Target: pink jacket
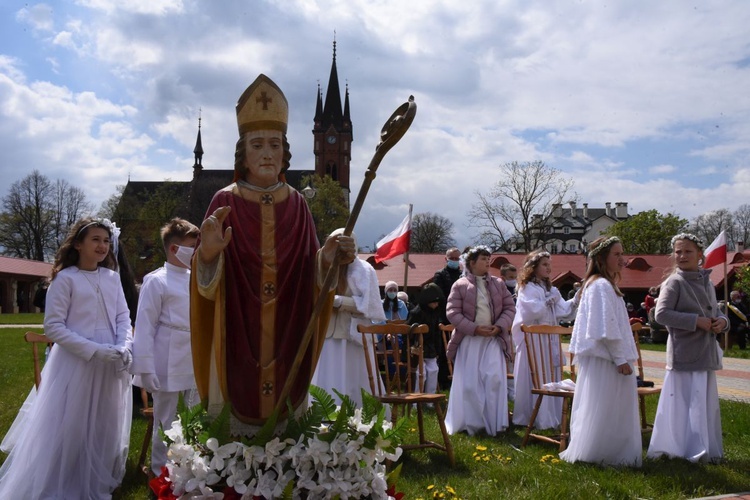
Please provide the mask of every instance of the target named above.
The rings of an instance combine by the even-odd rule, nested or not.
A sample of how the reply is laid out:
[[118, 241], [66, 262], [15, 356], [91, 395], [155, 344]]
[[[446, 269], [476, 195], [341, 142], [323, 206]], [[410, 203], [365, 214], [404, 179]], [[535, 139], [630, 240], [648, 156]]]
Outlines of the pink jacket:
[[[459, 345], [465, 336], [473, 336], [477, 326], [475, 322], [477, 297], [476, 276], [468, 274], [454, 283], [447, 301], [447, 318], [455, 328], [447, 349], [447, 355], [449, 359], [454, 360]], [[490, 307], [494, 325], [500, 327], [500, 338], [506, 358], [510, 360], [514, 359], [510, 333], [515, 314], [515, 304], [511, 294], [500, 279], [487, 275], [487, 287], [490, 297]]]

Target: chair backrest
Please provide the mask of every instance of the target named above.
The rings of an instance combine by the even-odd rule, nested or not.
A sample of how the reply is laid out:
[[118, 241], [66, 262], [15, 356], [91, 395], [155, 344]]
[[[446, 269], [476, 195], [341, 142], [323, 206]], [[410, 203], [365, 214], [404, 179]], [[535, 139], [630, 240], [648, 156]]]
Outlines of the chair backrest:
[[640, 340], [640, 333], [643, 328], [642, 324], [636, 323], [630, 326], [633, 333], [634, 340], [636, 347], [638, 356], [637, 365], [638, 371], [638, 375], [642, 381], [644, 378], [644, 371], [642, 359], [641, 355]]
[[558, 382], [562, 379], [562, 370], [565, 365], [562, 347], [561, 335], [569, 335], [572, 331], [572, 327], [566, 327], [551, 325], [521, 325], [521, 329], [524, 334], [524, 338], [532, 382], [533, 389], [542, 390], [545, 383]]
[[[439, 326], [442, 335], [443, 345], [444, 350], [447, 351], [448, 343], [450, 339], [450, 336], [454, 330], [453, 324], [446, 324], [440, 323]], [[449, 378], [453, 378], [453, 362], [446, 357], [449, 374]]]
[[429, 331], [429, 327], [425, 324], [417, 325], [410, 325], [399, 323], [385, 323], [387, 324], [357, 325], [358, 330], [361, 334], [366, 366], [367, 367], [371, 393], [376, 396], [382, 396], [414, 392], [415, 384], [418, 378], [419, 393], [424, 389], [424, 380], [423, 335]]
[[26, 342], [31, 343], [34, 369], [35, 385], [38, 390], [41, 381], [41, 369], [37, 344], [51, 344], [52, 342], [44, 335], [29, 331], [24, 334], [24, 338]]

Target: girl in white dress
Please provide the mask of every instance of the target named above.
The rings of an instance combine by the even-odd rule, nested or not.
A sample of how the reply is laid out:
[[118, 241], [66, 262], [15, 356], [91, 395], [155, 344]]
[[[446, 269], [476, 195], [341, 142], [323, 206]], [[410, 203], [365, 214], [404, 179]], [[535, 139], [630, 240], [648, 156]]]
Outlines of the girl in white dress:
[[[515, 352], [514, 374], [515, 394], [513, 413], [513, 423], [522, 426], [528, 425], [536, 398], [531, 394], [532, 384], [530, 370], [523, 333], [520, 325], [557, 325], [559, 319], [574, 314], [577, 298], [565, 301], [557, 288], [551, 285], [550, 278], [552, 271], [550, 254], [542, 250], [536, 250], [528, 255], [521, 270], [519, 288], [516, 305], [516, 313], [512, 328], [512, 335]], [[539, 429], [554, 428], [559, 427], [562, 413], [562, 398], [544, 398], [535, 421], [535, 427]], [[562, 367], [556, 365], [555, 369], [559, 381], [562, 377]], [[553, 355], [556, 363], [559, 359], [559, 351]], [[557, 339], [553, 340], [553, 348], [557, 347]], [[537, 363], [541, 363], [541, 356]]]
[[642, 461], [641, 434], [638, 412], [637, 383], [632, 364], [637, 360], [637, 352], [622, 293], [617, 286], [620, 271], [625, 264], [622, 245], [617, 237], [600, 237], [589, 244], [588, 263], [570, 345], [570, 352], [575, 354], [574, 362], [577, 367], [577, 378], [571, 418], [570, 443], [567, 449], [560, 454], [560, 458], [569, 462], [580, 461], [615, 466], [640, 466]]
[[28, 424], [0, 470], [0, 498], [23, 498], [108, 499], [124, 477], [128, 448], [132, 407], [130, 379], [127, 369], [131, 362], [131, 320], [119, 276], [114, 270], [115, 258], [110, 247], [113, 226], [108, 221], [86, 218], [74, 224], [56, 256], [47, 298], [44, 327], [46, 334], [54, 343], [36, 399], [28, 415]]
[[659, 401], [651, 441], [646, 457], [653, 458], [661, 456], [680, 457], [693, 462], [718, 462], [723, 456], [722, 433], [716, 375], [716, 371], [722, 368], [722, 352], [715, 334], [728, 330], [729, 322], [719, 311], [714, 288], [709, 278], [711, 271], [702, 269], [703, 243], [697, 236], [682, 232], [672, 239], [672, 257], [676, 266], [671, 275], [662, 283], [656, 307], [656, 320], [666, 326], [669, 334], [667, 341], [667, 368]]
[[448, 358], [454, 361], [454, 371], [445, 423], [449, 433], [453, 434], [465, 430], [470, 436], [482, 430], [491, 436], [508, 428], [507, 371], [507, 362], [512, 360], [513, 353], [510, 330], [515, 312], [515, 305], [511, 294], [499, 279], [489, 275], [491, 253], [487, 247], [479, 246], [469, 249], [462, 257], [465, 263], [464, 276], [453, 284], [447, 303], [447, 317], [455, 329], [448, 346]]
[[[347, 396], [359, 407], [362, 405], [362, 389], [370, 392], [369, 374], [365, 363], [362, 336], [357, 329], [358, 325], [385, 322], [386, 318], [380, 297], [377, 276], [373, 267], [367, 262], [356, 257], [352, 262], [340, 269], [333, 308], [321, 354], [311, 383], [324, 389], [340, 404], [342, 400], [333, 392], [333, 388]], [[335, 237], [344, 233], [344, 229], [337, 229], [328, 237]], [[375, 358], [371, 355], [370, 366], [377, 366]], [[357, 239], [353, 232], [350, 237]]]

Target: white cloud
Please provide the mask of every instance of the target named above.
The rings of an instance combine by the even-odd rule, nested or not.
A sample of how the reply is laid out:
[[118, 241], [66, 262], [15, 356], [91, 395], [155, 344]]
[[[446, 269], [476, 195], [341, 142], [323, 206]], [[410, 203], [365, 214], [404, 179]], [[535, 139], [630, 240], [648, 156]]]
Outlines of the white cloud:
[[19, 10], [16, 14], [16, 20], [29, 25], [35, 32], [48, 32], [52, 31], [54, 26], [53, 15], [53, 8], [45, 3], [40, 3], [30, 7], [25, 7]]
[[673, 165], [663, 164], [661, 165], [656, 165], [650, 168], [649, 169], [649, 173], [655, 175], [664, 174], [668, 174], [677, 171], [677, 167]]

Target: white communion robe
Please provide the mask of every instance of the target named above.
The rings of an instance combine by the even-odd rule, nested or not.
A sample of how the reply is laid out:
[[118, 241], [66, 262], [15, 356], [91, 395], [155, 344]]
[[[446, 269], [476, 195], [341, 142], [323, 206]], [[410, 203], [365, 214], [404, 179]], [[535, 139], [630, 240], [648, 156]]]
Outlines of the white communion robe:
[[117, 272], [102, 268], [87, 272], [73, 266], [59, 272], [48, 289], [44, 327], [46, 335], [56, 343], [51, 351], [37, 396], [28, 414], [28, 423], [0, 470], [0, 498], [23, 498], [108, 499], [123, 479], [128, 451], [132, 408], [131, 376], [115, 362], [103, 362], [93, 358], [94, 353], [102, 343], [130, 349], [132, 340], [129, 312]]
[[642, 461], [641, 432], [638, 411], [637, 384], [635, 371], [629, 375], [621, 375], [616, 367], [626, 362], [633, 364], [637, 359], [637, 352], [623, 298], [617, 295], [612, 284], [604, 278], [599, 278], [585, 285], [577, 313], [570, 345], [570, 352], [575, 354], [574, 362], [577, 366], [577, 378], [571, 418], [570, 443], [567, 449], [560, 454], [560, 458], [569, 462], [581, 461], [616, 466], [640, 466]]
[[185, 403], [190, 407], [199, 403], [193, 368], [190, 331], [190, 270], [168, 263], [146, 275], [139, 295], [138, 308], [133, 344], [133, 365], [131, 370], [136, 376], [133, 383], [137, 386], [142, 386], [140, 374], [155, 374], [159, 382], [159, 390], [153, 393], [154, 424], [152, 438], [151, 470], [158, 476], [161, 469], [166, 463], [167, 448], [159, 433], [160, 427], [168, 431], [176, 417], [179, 394], [183, 393]]
[[[516, 313], [512, 327], [512, 337], [515, 351], [514, 374], [515, 397], [513, 411], [513, 424], [521, 426], [528, 425], [536, 399], [531, 392], [532, 384], [529, 361], [521, 325], [557, 325], [559, 319], [571, 316], [575, 310], [574, 299], [564, 300], [555, 286], [548, 291], [541, 284], [530, 282], [519, 288], [516, 306]], [[560, 426], [562, 411], [562, 398], [548, 397], [543, 400], [535, 421], [535, 427], [539, 429], [555, 428]], [[562, 377], [562, 367], [555, 363], [554, 371], [559, 374], [558, 382]], [[559, 352], [553, 352], [556, 362], [559, 358]], [[550, 298], [554, 298], [554, 304], [547, 304]], [[536, 361], [538, 366], [542, 361], [540, 355]], [[557, 346], [556, 337], [553, 346]]]
[[[311, 383], [324, 389], [340, 403], [340, 398], [333, 392], [334, 388], [343, 394], [349, 396], [358, 407], [362, 404], [362, 389], [370, 393], [369, 378], [365, 360], [361, 334], [357, 331], [357, 325], [385, 322], [386, 318], [380, 297], [376, 272], [370, 264], [356, 257], [347, 267], [347, 292], [343, 295], [337, 295], [334, 302], [334, 307], [329, 323], [320, 357]], [[371, 366], [376, 367], [374, 356], [371, 356]]]

